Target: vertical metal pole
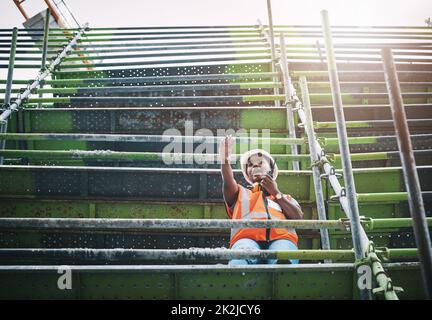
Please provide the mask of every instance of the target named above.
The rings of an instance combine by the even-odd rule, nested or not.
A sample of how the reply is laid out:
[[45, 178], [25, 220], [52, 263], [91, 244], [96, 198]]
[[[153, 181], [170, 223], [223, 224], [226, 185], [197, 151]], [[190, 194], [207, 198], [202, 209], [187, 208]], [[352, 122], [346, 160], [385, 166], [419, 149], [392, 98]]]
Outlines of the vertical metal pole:
[[43, 69], [45, 66], [46, 62], [48, 45], [49, 33], [49, 28], [50, 12], [49, 8], [47, 9], [46, 10], [45, 19], [44, 28], [43, 49], [42, 56], [41, 68]]
[[[5, 120], [5, 122], [0, 124], [0, 133], [7, 133], [7, 120]], [[0, 148], [1, 150], [5, 149], [6, 144], [6, 140], [0, 140]], [[2, 156], [0, 156], [0, 165], [3, 165], [4, 157]]]
[[364, 248], [359, 236], [359, 231], [361, 227], [360, 222], [354, 180], [350, 158], [350, 154], [344, 115], [343, 110], [343, 106], [340, 87], [335, 59], [333, 49], [332, 38], [327, 11], [323, 9], [322, 14], [323, 33], [324, 33], [327, 56], [329, 78], [331, 83], [331, 87], [333, 102], [340, 151], [342, 160], [346, 194], [349, 204], [349, 216], [352, 226], [354, 247], [357, 259], [364, 258], [366, 249]]
[[[267, 0], [268, 21], [269, 29], [269, 39], [271, 48], [271, 52], [272, 64], [271, 63], [272, 68], [272, 72], [276, 72], [276, 55], [274, 39], [273, 26], [272, 14], [271, 5], [271, 0]], [[275, 95], [279, 95], [279, 89], [280, 88], [276, 87], [274, 89], [274, 93]], [[277, 98], [277, 100], [275, 100], [275, 106], [278, 107], [280, 106], [280, 102]], [[273, 77], [273, 80], [276, 84], [278, 81], [278, 77]]]
[[408, 196], [410, 212], [413, 222], [413, 227], [421, 265], [421, 269], [423, 280], [423, 284], [427, 299], [432, 299], [432, 255], [430, 237], [429, 231], [426, 219], [425, 210], [414, 156], [411, 141], [398, 78], [396, 69], [394, 62], [391, 48], [383, 48], [381, 52], [384, 65], [384, 69], [385, 77], [389, 98], [397, 139], [403, 171], [405, 184]]
[[[350, 220], [351, 230], [355, 255], [357, 260], [365, 258], [367, 248], [361, 240], [361, 232], [362, 228], [360, 221], [355, 186], [351, 163], [349, 146], [348, 141], [340, 87], [337, 70], [336, 62], [333, 49], [332, 37], [328, 14], [327, 10], [321, 10], [322, 24], [326, 50], [329, 76], [331, 86], [332, 96], [339, 143], [339, 147], [341, 156], [345, 186], [345, 194], [340, 193], [339, 197], [346, 196], [348, 201], [348, 210], [347, 214]], [[360, 299], [370, 299], [370, 292], [367, 290], [360, 290]]]
[[[48, 7], [46, 10], [44, 28], [43, 46], [42, 51], [41, 66], [41, 70], [45, 70], [44, 69], [46, 65], [48, 46], [49, 35], [49, 31], [50, 10]], [[39, 97], [42, 98], [44, 94], [40, 93], [39, 92]], [[43, 83], [41, 83], [39, 88], [43, 88]], [[41, 103], [39, 103], [39, 107], [43, 107]]]
[[[7, 109], [10, 104], [13, 79], [13, 75], [15, 60], [17, 38], [18, 28], [13, 28], [11, 43], [11, 49], [9, 59], [6, 87], [5, 90], [5, 95], [4, 104]], [[7, 129], [8, 119], [6, 119], [0, 123], [0, 133], [6, 133]], [[4, 150], [6, 142], [5, 140], [0, 140], [0, 149]], [[0, 156], [0, 165], [3, 165], [4, 158]]]
[[[308, 89], [306, 77], [302, 75], [299, 80], [301, 88], [303, 105], [304, 108], [306, 121], [305, 126], [305, 130], [307, 134], [309, 148], [310, 150], [310, 155], [312, 164], [316, 163], [320, 158], [318, 151], [315, 144], [316, 138], [314, 130]], [[326, 220], [326, 212], [320, 174], [320, 169], [316, 165], [312, 165], [312, 169], [314, 183], [316, 198], [318, 215], [320, 220]], [[330, 250], [330, 242], [328, 233], [328, 229], [320, 229], [321, 241], [322, 248], [325, 250]], [[331, 262], [327, 260], [326, 262]]]
[[17, 28], [13, 28], [11, 43], [11, 49], [9, 59], [6, 88], [5, 93], [5, 98], [4, 103], [9, 106], [11, 98], [11, 93], [13, 80], [13, 76], [15, 59], [16, 52], [17, 38], [18, 29]]
[[[294, 119], [294, 114], [292, 109], [292, 105], [290, 103], [292, 100], [294, 92], [293, 93], [291, 79], [289, 75], [285, 45], [284, 36], [281, 32], [280, 39], [280, 47], [281, 51], [280, 60], [280, 67], [281, 67], [284, 86], [285, 96], [285, 103], [287, 115], [287, 124], [290, 138], [296, 138], [295, 124]], [[297, 146], [292, 144], [291, 148], [291, 152], [294, 156], [298, 154]], [[298, 161], [292, 161], [293, 170], [300, 170]]]

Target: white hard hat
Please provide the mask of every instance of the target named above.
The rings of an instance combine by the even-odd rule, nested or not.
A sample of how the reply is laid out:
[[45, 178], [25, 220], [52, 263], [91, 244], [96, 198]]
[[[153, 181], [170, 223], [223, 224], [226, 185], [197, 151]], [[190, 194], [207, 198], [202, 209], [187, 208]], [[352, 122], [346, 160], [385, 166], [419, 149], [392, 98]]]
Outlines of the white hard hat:
[[259, 155], [260, 154], [265, 157], [274, 164], [273, 171], [273, 178], [276, 179], [278, 175], [278, 168], [276, 163], [273, 158], [269, 153], [264, 150], [260, 149], [254, 149], [246, 152], [241, 156], [240, 160], [241, 170], [246, 181], [250, 183], [251, 184], [253, 184], [253, 180], [252, 182], [247, 175], [247, 171], [246, 169], [248, 161], [250, 157], [257, 154]]

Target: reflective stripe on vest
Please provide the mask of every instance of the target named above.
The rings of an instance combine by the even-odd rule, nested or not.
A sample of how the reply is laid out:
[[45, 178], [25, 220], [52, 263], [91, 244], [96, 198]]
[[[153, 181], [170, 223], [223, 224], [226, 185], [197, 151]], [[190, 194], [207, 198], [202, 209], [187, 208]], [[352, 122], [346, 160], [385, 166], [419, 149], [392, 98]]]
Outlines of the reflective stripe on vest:
[[[241, 211], [241, 219], [245, 220], [260, 219], [267, 219], [268, 217], [266, 212], [255, 212], [257, 211], [250, 212], [250, 191], [244, 187], [240, 186], [239, 193], [240, 191]], [[231, 240], [235, 235], [235, 234], [243, 228], [231, 228]], [[271, 228], [274, 229], [284, 229], [290, 233], [296, 233], [294, 228]], [[269, 212], [271, 219], [276, 220], [282, 220], [282, 219], [273, 215]]]
[[[266, 213], [252, 212], [250, 214], [246, 214], [248, 215], [242, 217], [242, 220], [247, 220], [267, 218], [267, 214]], [[231, 231], [231, 238], [235, 236], [234, 235], [240, 230], [245, 228], [232, 228]]]
[[[296, 230], [292, 228], [288, 228], [284, 227], [286, 228], [277, 228], [280, 229], [284, 229], [291, 233], [294, 233], [295, 231]], [[275, 220], [284, 220], [279, 218], [279, 217], [272, 216], [272, 219]]]
[[241, 191], [239, 188], [239, 192], [241, 192], [241, 209], [242, 218], [245, 218], [250, 212], [250, 202], [248, 190], [243, 187], [241, 187]]
[[[250, 204], [247, 189], [241, 186], [239, 186], [240, 199], [241, 203], [241, 211], [242, 219], [248, 220], [252, 219], [249, 217], [250, 211]], [[242, 228], [232, 228], [231, 231], [231, 238], [235, 237], [233, 236]]]

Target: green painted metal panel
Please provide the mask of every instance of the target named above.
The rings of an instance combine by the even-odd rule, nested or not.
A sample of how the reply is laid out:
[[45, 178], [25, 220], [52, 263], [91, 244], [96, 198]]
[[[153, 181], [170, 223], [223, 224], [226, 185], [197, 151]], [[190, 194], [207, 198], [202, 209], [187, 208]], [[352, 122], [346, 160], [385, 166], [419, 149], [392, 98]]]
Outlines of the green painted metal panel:
[[398, 267], [392, 268], [385, 268], [385, 265], [383, 266], [395, 285], [403, 288], [404, 292], [398, 294], [399, 298], [403, 300], [421, 300], [425, 299], [425, 295], [421, 286], [421, 274], [419, 268], [415, 268], [402, 264]]
[[[362, 216], [374, 218], [390, 218], [405, 217], [409, 217], [408, 204], [405, 202], [393, 201], [390, 202], [359, 203], [359, 207], [360, 215]], [[328, 215], [330, 219], [337, 219], [346, 217], [345, 213], [341, 212], [339, 203], [335, 202], [330, 202], [329, 205]]]
[[278, 112], [273, 112], [269, 113], [258, 110], [251, 109], [246, 111], [242, 112], [240, 122], [240, 127], [246, 128], [265, 129], [270, 129], [274, 130], [281, 129], [287, 129], [286, 120], [286, 114], [285, 110], [278, 110]]
[[[357, 193], [370, 193], [393, 192], [398, 192], [402, 191], [403, 185], [401, 180], [402, 176], [401, 177], [402, 172], [398, 170], [389, 169], [391, 170], [376, 168], [370, 169], [366, 168], [365, 170], [359, 169], [354, 169], [354, 173], [356, 189]], [[344, 187], [344, 180], [340, 178], [340, 184]]]
[[[361, 216], [373, 218], [386, 218], [409, 217], [408, 206], [406, 202], [388, 202], [386, 203], [380, 202], [374, 203], [359, 203], [359, 211]], [[404, 228], [400, 230], [379, 230], [379, 232], [367, 232], [369, 238], [376, 246], [391, 247], [405, 243], [406, 246], [411, 247], [416, 245], [413, 244], [412, 229], [408, 228], [405, 233], [403, 232]], [[352, 241], [350, 233], [329, 230], [329, 234], [336, 248], [352, 248]], [[341, 209], [338, 203], [332, 202], [334, 203], [329, 203], [328, 218], [333, 219], [346, 218], [346, 214]]]
[[10, 172], [6, 175], [1, 174], [0, 194], [6, 194], [8, 193], [17, 195], [28, 196], [32, 197], [37, 192], [35, 181], [36, 178], [34, 173], [30, 172]]
[[[108, 232], [88, 232], [84, 231], [70, 232], [32, 232], [22, 231], [14, 232], [0, 232], [0, 246], [3, 248], [68, 248], [72, 247], [77, 248], [121, 248], [154, 249], [155, 247], [166, 249], [183, 249], [191, 247], [200, 248], [228, 248], [229, 244], [229, 230], [221, 231], [202, 230], [201, 232], [190, 232], [187, 230], [171, 230], [168, 232], [134, 232], [130, 233]], [[313, 248], [313, 241], [319, 240], [319, 234], [310, 232], [304, 233], [300, 230], [297, 232], [299, 237], [298, 248], [302, 250], [315, 249], [319, 249], [319, 247]], [[40, 259], [32, 263], [43, 263]], [[23, 264], [24, 260], [19, 263]]]
[[[72, 290], [59, 290], [56, 285], [59, 275], [56, 268], [44, 271], [12, 271], [0, 270], [0, 278], [8, 290], [0, 290], [0, 298], [17, 299], [21, 298], [70, 299], [182, 299], [246, 299], [250, 300], [273, 299], [351, 299], [355, 297], [352, 265], [340, 265], [336, 264], [331, 267], [313, 267], [308, 265], [271, 268], [239, 268], [234, 269], [221, 266], [208, 268], [199, 266], [182, 268], [154, 267], [137, 267], [138, 269], [129, 266], [108, 270], [93, 270], [88, 267], [84, 270], [72, 269]], [[404, 285], [405, 293], [401, 295], [401, 299], [414, 299], [424, 297], [418, 285], [419, 271], [418, 267], [392, 267], [389, 263], [386, 267], [396, 286]]]
[[[246, 299], [250, 300], [277, 299], [352, 299], [352, 270], [346, 267], [341, 270], [311, 270], [307, 268], [274, 270], [270, 269], [256, 269], [252, 271], [238, 269], [220, 268], [213, 270], [194, 268], [180, 272], [166, 271], [162, 267], [157, 270], [153, 269], [142, 271], [72, 271], [72, 290], [58, 290], [57, 285], [57, 280], [59, 276], [55, 270], [51, 271], [15, 272], [0, 271], [0, 278], [5, 286], [14, 289], [6, 291], [0, 291], [0, 298], [33, 298], [58, 299], [62, 298], [73, 299], [189, 299]], [[312, 286], [316, 290], [309, 290]]]
[[[90, 201], [79, 201], [57, 200], [49, 200], [9, 199], [0, 199], [0, 216], [5, 217], [29, 217], [29, 216], [45, 218], [54, 217], [72, 217], [79, 218], [90, 217], [90, 208], [93, 203]], [[115, 205], [106, 204], [108, 208], [114, 207]], [[126, 214], [127, 209], [123, 210]]]
[[50, 113], [44, 114], [44, 118], [42, 120], [37, 114], [31, 118], [31, 124], [32, 132], [56, 132], [60, 131], [71, 132], [73, 129], [73, 125], [72, 114], [67, 111], [59, 111], [59, 113]]
[[[189, 173], [175, 170], [171, 171], [153, 172], [139, 171], [139, 168], [115, 168], [111, 171], [107, 171], [103, 168], [94, 170], [83, 167], [79, 169], [72, 167], [41, 167], [32, 169], [28, 167], [2, 167], [1, 175], [9, 184], [0, 186], [0, 195], [38, 195], [44, 197], [54, 196], [103, 198], [124, 199], [130, 198], [141, 199], [152, 199], [186, 201], [190, 199], [200, 199], [199, 179], [200, 172]], [[299, 172], [281, 171], [278, 180], [279, 188], [285, 192], [300, 200], [306, 200], [310, 198], [309, 194], [310, 172], [304, 171]], [[208, 199], [221, 199], [221, 178], [218, 170], [206, 174], [208, 181], [204, 187]], [[20, 172], [24, 172], [29, 177], [35, 180], [21, 179], [19, 184], [12, 182], [21, 176]], [[158, 183], [164, 183], [165, 187], [161, 189], [153, 187]], [[237, 179], [242, 179], [237, 171]]]
[[[175, 124], [173, 122], [185, 117], [194, 120], [193, 129], [197, 130], [203, 127], [213, 130], [217, 123], [217, 129], [231, 129], [236, 130], [241, 129], [248, 130], [256, 130], [259, 135], [262, 129], [266, 129], [275, 132], [281, 130], [286, 131], [286, 116], [285, 110], [281, 109], [272, 110], [268, 109], [263, 110], [255, 109], [231, 111], [229, 115], [225, 115], [222, 119], [220, 112], [215, 114], [210, 111], [204, 111], [207, 117], [213, 117], [212, 122], [202, 125], [198, 122], [200, 113], [197, 111], [183, 110], [180, 109], [174, 113], [161, 110], [140, 112], [135, 110], [131, 111], [114, 110], [112, 111], [99, 110], [89, 111], [80, 111], [76, 109], [69, 111], [58, 110], [48, 111], [44, 111], [32, 110], [27, 113], [31, 123], [31, 132], [35, 133], [40, 132], [61, 132], [65, 133], [74, 132], [99, 133], [97, 132], [113, 133], [126, 130], [131, 133], [162, 134], [164, 130], [174, 127], [180, 129], [184, 134], [184, 127], [183, 122]], [[112, 131], [110, 113], [112, 113], [115, 119], [117, 129]], [[64, 141], [65, 145], [71, 142]], [[221, 117], [220, 121], [217, 117]]]
[[[33, 217], [48, 218], [52, 217], [65, 218], [84, 218], [88, 217], [101, 218], [174, 218], [197, 219], [203, 218], [210, 219], [226, 219], [227, 215], [222, 201], [214, 202], [161, 202], [139, 201], [112, 201], [108, 200], [104, 201], [80, 200], [48, 200], [40, 199], [34, 200], [19, 198], [15, 199], [0, 199], [0, 217]], [[311, 218], [311, 207], [310, 203], [299, 201], [307, 219]]]

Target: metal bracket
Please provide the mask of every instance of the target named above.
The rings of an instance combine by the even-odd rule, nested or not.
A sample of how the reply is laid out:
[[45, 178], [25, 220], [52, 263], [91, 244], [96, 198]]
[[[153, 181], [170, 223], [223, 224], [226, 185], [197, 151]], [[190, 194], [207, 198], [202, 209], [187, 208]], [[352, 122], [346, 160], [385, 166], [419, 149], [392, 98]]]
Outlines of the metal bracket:
[[21, 99], [21, 104], [16, 108], [12, 109], [11, 108], [12, 112], [16, 112], [21, 109], [24, 109], [23, 105], [25, 105], [28, 101], [29, 97], [31, 93], [27, 96], [28, 97], [22, 98], [20, 93], [17, 97]]
[[[373, 263], [381, 263], [382, 253], [384, 251], [388, 253], [388, 248], [375, 248], [374, 243], [371, 241], [366, 251], [366, 257], [355, 262], [356, 269], [362, 265], [368, 265], [372, 268]], [[375, 296], [381, 295], [382, 296], [387, 292], [393, 292], [397, 293], [399, 292], [403, 292], [403, 288], [393, 286], [392, 280], [386, 273], [383, 269], [374, 274], [375, 278], [379, 275], [384, 274], [387, 279], [385, 285], [377, 288], [372, 289], [372, 294]], [[366, 219], [363, 216], [362, 219]]]
[[325, 163], [329, 163], [329, 161], [325, 158], [321, 156], [319, 156], [319, 160], [313, 162], [309, 168], [310, 169], [311, 169], [316, 166], [316, 167], [323, 168], [323, 167]]
[[401, 287], [397, 287], [393, 286], [392, 281], [389, 277], [389, 280], [387, 281], [387, 285], [385, 288], [381, 287], [377, 287], [379, 288], [372, 289], [372, 292], [375, 296], [380, 295], [382, 296], [383, 295], [387, 292], [388, 292], [392, 291], [396, 293], [400, 293], [404, 292], [403, 288]]
[[320, 158], [325, 157], [326, 157], [326, 153], [325, 150], [322, 149], [320, 155], [319, 154]]
[[[355, 261], [356, 268], [361, 265], [367, 265], [372, 266], [372, 264], [374, 261], [378, 261], [379, 263], [379, 260], [375, 253], [374, 254], [375, 250], [374, 243], [371, 241], [370, 241], [367, 249], [366, 250], [366, 256], [363, 258]], [[351, 220], [347, 219], [345, 220], [349, 221]]]
[[373, 241], [369, 241], [368, 248], [366, 249], [366, 253], [369, 254], [373, 252], [375, 252], [376, 248], [375, 249], [375, 245]]
[[317, 137], [316, 139], [321, 147], [324, 147], [326, 144], [326, 138], [324, 137]]
[[350, 219], [348, 218], [340, 218], [339, 220], [345, 225], [346, 231], [351, 231], [351, 230], [350, 226], [351, 228]]
[[390, 257], [389, 250], [387, 247], [378, 247], [374, 249], [375, 254], [383, 261], [386, 262], [390, 261]]
[[[372, 292], [375, 296], [379, 295], [383, 295], [387, 292], [392, 292], [399, 293], [404, 292], [403, 288], [401, 287], [394, 287], [391, 279], [384, 270], [383, 268], [382, 270], [375, 274], [375, 277], [378, 277], [378, 275], [383, 274], [385, 275], [387, 280], [384, 288], [383, 286], [376, 288], [375, 287], [372, 291]], [[379, 256], [378, 258], [378, 254], [383, 251], [386, 251], [387, 255], [388, 253], [388, 248], [374, 248], [372, 243], [371, 249], [369, 250], [373, 250], [368, 254], [368, 258], [371, 262], [371, 264], [375, 262], [381, 263], [381, 260]]]
[[343, 175], [340, 173], [336, 173], [334, 167], [331, 167], [329, 174], [325, 173], [320, 176], [323, 180], [323, 178], [328, 179], [330, 175], [332, 175], [336, 176], [337, 179], [342, 178]]
[[340, 192], [340, 197], [346, 197], [346, 189], [343, 187]]
[[327, 161], [328, 159], [327, 163], [334, 163], [335, 161], [335, 155], [334, 153], [330, 153], [326, 155]]
[[372, 262], [369, 256], [364, 257], [366, 258], [359, 259], [354, 262], [355, 267], [356, 271], [360, 266], [365, 265], [371, 266]]
[[298, 101], [296, 101], [292, 110], [295, 111], [304, 110], [304, 108], [303, 104]]
[[2, 112], [6, 110], [9, 109], [10, 105], [11, 104], [3, 104], [0, 109], [1, 113]]
[[368, 217], [360, 216], [360, 222], [368, 231], [372, 231], [374, 227], [374, 221], [373, 219]]
[[314, 167], [319, 167], [319, 169], [322, 165], [322, 164], [321, 160], [318, 160], [314, 161], [311, 165], [310, 167], [309, 165], [309, 169], [312, 169]]
[[[2, 112], [9, 109], [11, 110], [12, 113], [18, 111], [18, 109], [22, 109], [24, 107], [20, 106], [16, 109], [10, 109], [10, 105], [11, 104], [3, 104], [1, 108], [0, 109], [1, 113]], [[8, 122], [8, 120], [2, 120], [4, 121], [0, 121], [1, 124], [4, 124]]]
[[[42, 73], [48, 70], [50, 65], [48, 64], [46, 65], [42, 67], [41, 66], [40, 73]], [[40, 87], [40, 82], [39, 85]]]
[[[300, 128], [304, 128], [305, 126], [305, 124], [303, 123], [298, 123], [298, 127]], [[313, 124], [314, 129], [318, 123], [317, 121], [314, 121], [312, 122]]]
[[330, 200], [334, 201], [338, 201], [341, 197], [346, 197], [346, 190], [345, 188], [341, 188], [340, 194], [338, 195], [334, 195], [330, 197]]
[[295, 108], [295, 107], [297, 103], [297, 100], [292, 98], [289, 98], [291, 99], [285, 101], [283, 104], [285, 107], [291, 107], [292, 109], [292, 111], [297, 110], [299, 110]]

